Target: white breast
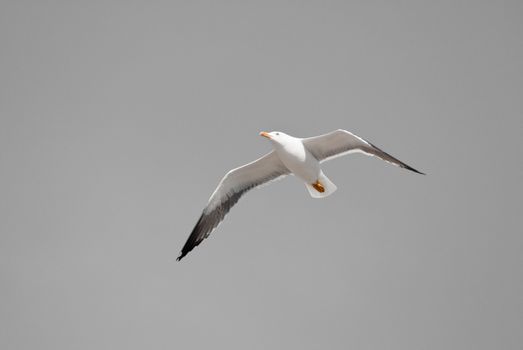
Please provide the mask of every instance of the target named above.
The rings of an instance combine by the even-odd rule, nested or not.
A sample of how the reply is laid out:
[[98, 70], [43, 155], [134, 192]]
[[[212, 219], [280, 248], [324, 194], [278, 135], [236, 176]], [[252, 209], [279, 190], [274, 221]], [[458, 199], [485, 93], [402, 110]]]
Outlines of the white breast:
[[299, 139], [293, 139], [283, 145], [275, 148], [278, 155], [286, 167], [298, 177], [308, 183], [312, 183], [317, 180], [321, 170], [319, 163], [315, 157], [307, 150]]

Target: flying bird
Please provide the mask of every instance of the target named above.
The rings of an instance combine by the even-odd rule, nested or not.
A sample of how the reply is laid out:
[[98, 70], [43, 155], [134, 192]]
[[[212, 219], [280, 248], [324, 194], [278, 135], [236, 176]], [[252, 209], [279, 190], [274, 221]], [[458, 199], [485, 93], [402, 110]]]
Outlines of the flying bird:
[[420, 174], [424, 174], [383, 151], [371, 143], [345, 130], [339, 129], [332, 132], [318, 136], [306, 138], [299, 138], [288, 135], [280, 131], [266, 132], [261, 132], [260, 136], [267, 138], [272, 144], [274, 150], [252, 162], [231, 170], [225, 175], [211, 196], [199, 219], [183, 247], [177, 260], [180, 260], [203, 241], [218, 225], [230, 210], [247, 191], [268, 182], [290, 175], [294, 175], [303, 181], [312, 198], [324, 198], [335, 192], [337, 187], [323, 172], [320, 166], [322, 162], [347, 154], [358, 152], [371, 156], [375, 156], [387, 162]]

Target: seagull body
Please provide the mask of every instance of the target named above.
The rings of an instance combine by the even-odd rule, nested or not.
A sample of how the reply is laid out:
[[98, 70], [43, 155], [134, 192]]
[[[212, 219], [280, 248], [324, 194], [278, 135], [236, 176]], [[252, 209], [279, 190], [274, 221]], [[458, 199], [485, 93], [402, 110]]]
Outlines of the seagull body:
[[205, 239], [223, 219], [228, 212], [244, 193], [253, 188], [288, 175], [294, 175], [303, 181], [310, 194], [314, 198], [324, 198], [335, 192], [338, 187], [327, 178], [320, 167], [321, 162], [350, 153], [358, 152], [377, 157], [390, 163], [417, 173], [422, 173], [393, 157], [367, 141], [345, 130], [340, 129], [330, 133], [310, 138], [297, 138], [279, 131], [267, 132], [261, 132], [260, 135], [270, 140], [273, 146], [273, 150], [264, 156], [252, 162], [229, 171], [220, 182], [218, 186], [209, 199], [208, 203], [183, 248], [177, 260], [181, 260], [184, 256]]
[[[321, 183], [320, 178], [324, 176], [320, 167], [320, 163], [305, 146], [301, 139], [290, 136], [280, 132], [276, 132], [272, 134], [266, 133], [261, 133], [261, 135], [268, 138], [272, 143], [276, 154], [279, 159], [288, 170], [292, 174], [304, 181], [308, 189], [313, 188], [312, 185], [320, 186]], [[322, 189], [310, 191], [311, 195], [317, 199], [321, 196], [325, 197], [334, 192], [335, 188], [329, 192], [322, 191]]]

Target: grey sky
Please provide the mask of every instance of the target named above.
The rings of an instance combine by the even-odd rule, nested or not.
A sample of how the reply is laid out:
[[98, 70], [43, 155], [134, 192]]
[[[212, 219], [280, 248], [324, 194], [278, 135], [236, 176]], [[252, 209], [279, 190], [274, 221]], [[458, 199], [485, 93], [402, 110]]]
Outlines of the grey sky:
[[[352, 349], [520, 349], [523, 345], [522, 165], [523, 95], [523, 3], [519, 1], [386, 1], [382, 2], [224, 1], [94, 1], [79, 3], [60, 1], [3, 1], [0, 8], [0, 346], [4, 349]], [[260, 130], [281, 130], [296, 136], [310, 136], [341, 128], [350, 130], [428, 175], [423, 177], [358, 154], [326, 163], [323, 169], [339, 190], [326, 200], [312, 200], [301, 183], [292, 177], [247, 194], [211, 237], [179, 263], [174, 260], [218, 182], [228, 169], [252, 160], [270, 150], [269, 142], [257, 135]]]

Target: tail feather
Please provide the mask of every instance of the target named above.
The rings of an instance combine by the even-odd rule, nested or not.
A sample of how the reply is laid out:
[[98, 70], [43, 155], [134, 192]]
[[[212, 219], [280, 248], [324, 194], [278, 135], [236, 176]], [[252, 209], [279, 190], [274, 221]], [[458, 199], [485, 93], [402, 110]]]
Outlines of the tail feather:
[[319, 176], [318, 180], [321, 184], [325, 190], [324, 192], [320, 192], [311, 184], [305, 183], [306, 187], [313, 198], [324, 198], [330, 195], [336, 191], [337, 190], [337, 186], [321, 172]]

